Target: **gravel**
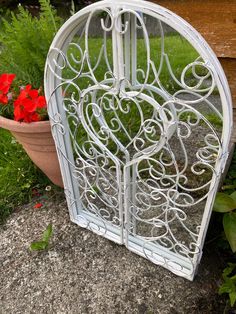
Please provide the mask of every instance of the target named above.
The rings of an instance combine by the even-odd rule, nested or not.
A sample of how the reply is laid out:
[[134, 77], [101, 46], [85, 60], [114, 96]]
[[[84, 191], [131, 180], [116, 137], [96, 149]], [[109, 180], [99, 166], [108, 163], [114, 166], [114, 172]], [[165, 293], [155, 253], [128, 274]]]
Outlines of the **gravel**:
[[[164, 269], [128, 251], [124, 246], [120, 246], [79, 227], [70, 221], [66, 204], [64, 198], [60, 196], [53, 199], [39, 199], [13, 213], [5, 225], [0, 227], [0, 263], [1, 267], [0, 278], [0, 314], [43, 313], [67, 313], [74, 314], [96, 313], [100, 314], [107, 313], [111, 314], [130, 313], [164, 314], [205, 313], [222, 313], [224, 308], [224, 300], [217, 295], [218, 286], [222, 270], [221, 261], [217, 253], [209, 246], [205, 247], [203, 258], [198, 273], [193, 282], [176, 276]], [[49, 223], [53, 225], [53, 235], [49, 249], [41, 252], [33, 252], [29, 250], [30, 243], [39, 239]], [[43, 202], [44, 206], [35, 210], [33, 204], [38, 201]]]

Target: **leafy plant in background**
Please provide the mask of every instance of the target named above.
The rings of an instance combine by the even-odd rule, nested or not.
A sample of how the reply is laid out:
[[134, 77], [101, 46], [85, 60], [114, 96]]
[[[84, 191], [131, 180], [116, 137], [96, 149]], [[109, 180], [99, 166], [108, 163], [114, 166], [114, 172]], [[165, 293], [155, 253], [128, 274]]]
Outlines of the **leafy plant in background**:
[[220, 286], [219, 290], [219, 294], [223, 294], [226, 293], [229, 295], [230, 303], [231, 307], [233, 307], [235, 303], [236, 299], [236, 273], [235, 275], [236, 264], [234, 263], [229, 263], [227, 267], [224, 269], [223, 274], [222, 276], [224, 281], [222, 285]]
[[[12, 73], [16, 74], [17, 80], [14, 84], [18, 87], [24, 85], [29, 84], [38, 90], [43, 85], [44, 67], [47, 53], [54, 35], [62, 23], [62, 19], [58, 17], [57, 13], [52, 7], [49, 0], [40, 0], [40, 13], [39, 17], [34, 17], [25, 9], [21, 6], [18, 7], [18, 14], [12, 12], [7, 18], [1, 19], [0, 38], [0, 47], [1, 73]], [[50, 181], [38, 170], [25, 153], [8, 132], [0, 128], [0, 195], [0, 223], [4, 222], [6, 218], [12, 210], [21, 205], [30, 201], [32, 193], [32, 189], [48, 185]], [[25, 92], [29, 91], [27, 96], [20, 99], [19, 108], [26, 104], [26, 98], [29, 106], [29, 101], [34, 102], [32, 96], [36, 96], [37, 91], [28, 88]], [[3, 87], [0, 91], [2, 102], [6, 102], [8, 84], [5, 90]], [[0, 107], [5, 111], [11, 107]]]
[[236, 210], [235, 212], [236, 206], [236, 191], [229, 195], [224, 193], [217, 193], [213, 209], [216, 212], [223, 213], [223, 225], [225, 234], [233, 253], [236, 252]]
[[[213, 209], [216, 212], [223, 214], [223, 225], [225, 236], [229, 243], [231, 249], [234, 254], [236, 251], [236, 190], [235, 192], [236, 186], [236, 151], [235, 151], [232, 159], [229, 171], [228, 170], [227, 176], [221, 189], [223, 192], [217, 193]], [[222, 275], [223, 281], [222, 285], [219, 288], [219, 294], [227, 293], [229, 295], [229, 299], [231, 307], [235, 306], [236, 298], [236, 263], [228, 263], [228, 266], [224, 270]]]
[[[217, 193], [213, 209], [216, 212], [223, 213], [223, 226], [225, 235], [230, 245], [232, 252], [235, 253], [236, 251], [236, 191], [229, 195], [225, 193]], [[223, 279], [223, 284], [219, 288], [219, 294], [227, 293], [229, 295], [230, 303], [231, 307], [233, 307], [235, 303], [236, 299], [236, 274], [233, 273], [236, 267], [236, 263], [229, 263], [228, 266], [224, 270], [222, 275]]]
[[49, 224], [44, 232], [43, 231], [42, 239], [39, 241], [32, 242], [30, 246], [30, 249], [34, 251], [38, 251], [47, 249], [49, 247], [49, 243], [53, 233], [52, 224]]
[[37, 89], [43, 85], [44, 69], [45, 62], [48, 50], [55, 34], [62, 23], [62, 20], [58, 16], [56, 11], [52, 7], [49, 0], [39, 0], [40, 6], [40, 14], [38, 18], [33, 16], [25, 9], [20, 5], [18, 14], [11, 12], [11, 16], [10, 20], [3, 19], [0, 34], [0, 48], [1, 68], [1, 72], [14, 73], [16, 74], [20, 85], [32, 84]]
[[32, 189], [37, 188], [38, 190], [42, 186], [46, 186], [50, 184], [49, 179], [45, 176], [42, 173], [31, 161], [22, 148], [15, 140], [8, 131], [0, 128], [0, 139], [1, 137], [0, 146], [0, 223], [3, 223], [6, 218], [11, 212], [12, 210], [21, 205], [30, 201], [32, 196]]

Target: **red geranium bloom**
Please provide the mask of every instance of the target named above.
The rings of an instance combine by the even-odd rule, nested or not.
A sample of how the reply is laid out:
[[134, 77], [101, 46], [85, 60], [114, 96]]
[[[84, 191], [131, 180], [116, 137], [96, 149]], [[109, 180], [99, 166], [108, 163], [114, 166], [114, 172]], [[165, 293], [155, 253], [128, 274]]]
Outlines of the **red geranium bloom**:
[[41, 203], [36, 203], [34, 206], [34, 208], [40, 208], [44, 205]]
[[6, 114], [6, 116], [11, 116], [12, 112], [12, 109], [14, 109], [13, 114], [14, 112], [14, 120], [22, 122], [29, 122], [27, 123], [39, 121], [47, 116], [46, 107], [46, 101], [45, 97], [40, 95], [42, 91], [42, 87], [38, 90], [36, 89], [32, 89], [32, 85], [27, 85], [24, 87], [20, 87], [20, 91], [19, 94], [13, 89], [9, 92], [13, 80], [15, 79], [16, 75], [12, 74], [5, 73], [0, 75], [0, 104], [8, 105], [6, 108], [0, 107], [0, 111]]
[[15, 100], [14, 105], [15, 109], [14, 110], [14, 119], [17, 121], [31, 122], [40, 121], [40, 116], [37, 112], [37, 108], [38, 109], [46, 108], [46, 101], [44, 96], [39, 96], [38, 94], [38, 90], [35, 90], [31, 89], [31, 85], [27, 85], [24, 89], [22, 89], [17, 99]]
[[7, 95], [6, 95], [2, 93], [1, 92], [0, 90], [0, 103], [5, 104], [6, 104], [8, 103], [8, 99]]
[[18, 97], [14, 103], [14, 106], [21, 106], [29, 112], [31, 112], [35, 111], [37, 107], [37, 103], [38, 91], [36, 90], [31, 90], [31, 85], [28, 85], [24, 88], [26, 89], [22, 89]]
[[0, 76], [0, 90], [3, 94], [7, 94], [14, 79], [16, 75], [14, 74], [9, 74], [5, 73], [1, 75]]
[[39, 96], [37, 101], [38, 105], [38, 108], [46, 108], [46, 101], [45, 96]]
[[0, 103], [5, 104], [9, 103], [8, 102], [8, 99], [7, 94], [14, 79], [16, 75], [14, 74], [9, 74], [5, 73], [1, 75], [0, 76]]
[[29, 112], [23, 107], [25, 106], [17, 105], [19, 106], [15, 106], [14, 111], [14, 120], [18, 121], [22, 121], [27, 122], [27, 123], [40, 121], [40, 115], [36, 112]]

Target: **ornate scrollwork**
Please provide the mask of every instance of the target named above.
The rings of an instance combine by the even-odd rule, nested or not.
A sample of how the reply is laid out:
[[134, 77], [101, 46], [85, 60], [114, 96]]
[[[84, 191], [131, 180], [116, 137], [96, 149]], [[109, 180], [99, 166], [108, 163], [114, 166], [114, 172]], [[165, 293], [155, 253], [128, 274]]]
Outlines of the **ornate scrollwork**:
[[[216, 164], [221, 157], [222, 151], [221, 126], [223, 119], [221, 109], [214, 102], [217, 85], [212, 65], [197, 54], [193, 47], [195, 59], [188, 62], [180, 69], [173, 68], [168, 52], [168, 38], [165, 34], [167, 26], [160, 20], [156, 20], [157, 42], [160, 46], [159, 53], [155, 53], [146, 23], [150, 16], [132, 7], [107, 7], [92, 10], [82, 22], [74, 36], [61, 50], [54, 47], [49, 51], [47, 65], [56, 82], [49, 103], [49, 111], [53, 129], [63, 137], [69, 136], [74, 158], [69, 159], [58, 142], [58, 150], [64, 159], [68, 161], [79, 193], [80, 209], [77, 215], [81, 225], [105, 236], [112, 227], [126, 230], [126, 245], [138, 238], [140, 253], [156, 263], [161, 264], [175, 272], [186, 272], [190, 277], [195, 269], [195, 264], [201, 251], [199, 239], [205, 204], [217, 180]], [[94, 18], [103, 36], [97, 40], [101, 47], [93, 51], [90, 46], [90, 29]], [[145, 61], [139, 66], [138, 46], [143, 44]], [[58, 104], [57, 110], [50, 110], [56, 100]], [[168, 83], [164, 82], [163, 75], [169, 75]], [[170, 84], [176, 87], [173, 91]]]

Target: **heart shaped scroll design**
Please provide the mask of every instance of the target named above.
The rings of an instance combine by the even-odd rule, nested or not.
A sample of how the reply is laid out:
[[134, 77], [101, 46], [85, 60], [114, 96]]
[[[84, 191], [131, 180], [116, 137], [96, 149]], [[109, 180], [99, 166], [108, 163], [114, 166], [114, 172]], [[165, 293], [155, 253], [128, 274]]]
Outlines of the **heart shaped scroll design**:
[[[162, 21], [169, 22], [169, 13], [146, 2], [149, 9], [143, 8], [143, 3], [121, 1], [117, 4], [108, 1], [92, 5], [91, 9], [86, 9], [64, 27], [56, 38], [48, 54], [46, 73], [50, 79], [50, 87], [46, 86], [49, 115], [63, 173], [66, 193], [72, 219], [80, 225], [117, 242], [124, 244], [131, 250], [187, 278], [192, 279], [201, 256], [201, 252], [213, 198], [226, 155], [225, 146], [229, 136], [224, 141], [223, 132], [223, 114], [222, 99], [226, 99], [215, 68], [205, 54], [200, 52], [200, 45], [197, 41], [193, 42], [194, 49], [188, 41], [190, 37], [186, 26], [173, 15], [173, 29]], [[175, 29], [180, 22], [181, 37]], [[96, 38], [90, 35], [96, 32]], [[68, 26], [71, 32], [66, 32]]]

